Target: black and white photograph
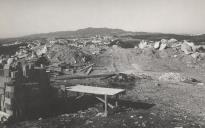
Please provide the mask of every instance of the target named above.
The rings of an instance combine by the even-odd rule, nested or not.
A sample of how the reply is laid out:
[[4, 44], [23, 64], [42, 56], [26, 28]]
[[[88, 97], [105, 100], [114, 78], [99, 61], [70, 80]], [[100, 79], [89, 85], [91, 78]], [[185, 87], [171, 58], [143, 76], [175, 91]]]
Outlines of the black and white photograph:
[[205, 0], [0, 0], [0, 128], [205, 128]]

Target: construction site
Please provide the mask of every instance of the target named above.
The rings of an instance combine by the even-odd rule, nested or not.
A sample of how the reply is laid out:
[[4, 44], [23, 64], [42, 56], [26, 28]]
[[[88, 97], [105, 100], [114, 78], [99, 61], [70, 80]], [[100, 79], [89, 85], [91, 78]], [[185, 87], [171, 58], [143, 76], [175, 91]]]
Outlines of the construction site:
[[152, 40], [148, 39], [132, 39], [125, 37], [120, 37], [109, 35], [95, 35], [86, 38], [82, 37], [70, 38], [38, 39], [15, 41], [9, 44], [1, 46], [0, 75], [0, 93], [1, 109], [0, 113], [1, 127], [7, 128], [110, 128], [124, 128], [126, 127], [133, 128], [201, 128], [205, 127], [205, 84], [205, 44], [183, 39], [182, 40], [171, 38]]

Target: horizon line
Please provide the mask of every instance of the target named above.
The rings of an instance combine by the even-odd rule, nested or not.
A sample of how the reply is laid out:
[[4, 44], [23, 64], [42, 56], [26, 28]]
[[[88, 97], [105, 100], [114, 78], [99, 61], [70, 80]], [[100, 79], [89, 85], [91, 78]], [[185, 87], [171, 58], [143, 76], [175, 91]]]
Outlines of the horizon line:
[[139, 32], [144, 33], [150, 33], [157, 34], [155, 33], [162, 34], [168, 34], [183, 35], [187, 35], [191, 36], [204, 35], [205, 33], [199, 33], [195, 34], [191, 33], [182, 33], [166, 32], [156, 32], [144, 31], [140, 31], [130, 30], [118, 28], [102, 27], [86, 27], [82, 28], [75, 29], [65, 30], [60, 30], [48, 32], [32, 33], [30, 34], [19, 36], [0, 37], [0, 39], [6, 39], [19, 38], [23, 38], [29, 36], [41, 34], [46, 34], [60, 32], [69, 32], [67, 31], [73, 32], [84, 29], [92, 28], [95, 29], [117, 29], [122, 30], [126, 32], [141, 33]]

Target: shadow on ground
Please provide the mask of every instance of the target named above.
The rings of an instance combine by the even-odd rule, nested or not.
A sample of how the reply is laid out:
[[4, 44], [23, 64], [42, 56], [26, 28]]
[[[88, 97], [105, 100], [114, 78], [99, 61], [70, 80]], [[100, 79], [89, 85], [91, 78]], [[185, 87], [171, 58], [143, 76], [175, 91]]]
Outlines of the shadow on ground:
[[[85, 95], [81, 97], [77, 99], [76, 100], [76, 96], [72, 96], [67, 98], [58, 98], [52, 99], [52, 101], [49, 106], [46, 107], [48, 108], [39, 108], [39, 110], [38, 110], [41, 114], [32, 112], [24, 118], [20, 119], [16, 119], [10, 118], [7, 123], [12, 124], [16, 122], [27, 120], [30, 120], [42, 118], [46, 118], [53, 117], [63, 114], [77, 113], [78, 111], [82, 111], [87, 110], [87, 109], [92, 107], [96, 108], [99, 112], [104, 112], [104, 103], [100, 102], [94, 95]], [[152, 104], [141, 102], [136, 102], [124, 100], [118, 100], [119, 107], [116, 109], [111, 109], [108, 107], [109, 114], [114, 114], [119, 112], [123, 112], [130, 108], [135, 109], [148, 109], [154, 106], [154, 104]], [[109, 98], [108, 102], [114, 105], [116, 100]]]
[[[91, 95], [85, 95], [78, 99], [75, 98], [77, 97], [70, 97], [65, 100], [61, 99], [58, 99], [60, 100], [55, 103], [57, 104], [53, 104], [52, 112], [51, 112], [53, 116], [65, 113], [74, 113], [81, 110], [82, 111], [87, 109], [91, 107], [95, 107], [101, 111], [103, 112], [104, 110], [104, 104], [98, 100], [97, 100], [95, 96]], [[138, 102], [131, 101], [125, 100], [120, 100], [122, 99], [118, 100], [119, 108], [118, 110], [117, 108], [117, 112], [122, 111], [126, 111], [127, 108], [138, 109], [144, 109], [144, 110], [152, 108], [156, 104], [152, 104], [141, 102], [142, 101]], [[112, 99], [107, 100], [113, 105], [114, 105], [116, 100]]]

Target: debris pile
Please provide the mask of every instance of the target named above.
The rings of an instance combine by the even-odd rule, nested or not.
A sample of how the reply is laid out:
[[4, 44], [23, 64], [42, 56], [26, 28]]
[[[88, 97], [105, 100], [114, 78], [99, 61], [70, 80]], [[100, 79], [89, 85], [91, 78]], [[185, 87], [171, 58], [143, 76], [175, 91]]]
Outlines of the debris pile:
[[169, 72], [170, 73], [165, 73], [160, 76], [159, 79], [161, 81], [167, 81], [174, 82], [178, 82], [186, 80], [186, 77], [185, 77], [179, 73]]
[[150, 57], [170, 58], [176, 58], [181, 60], [186, 63], [188, 67], [197, 67], [196, 64], [200, 64], [201, 62], [201, 60], [205, 60], [205, 45], [196, 45], [192, 42], [186, 41], [188, 40], [179, 41], [173, 38], [168, 40], [166, 39], [162, 39], [159, 41], [154, 41], [156, 42], [150, 41], [148, 41], [142, 40], [139, 44], [138, 48], [143, 50], [142, 55]]
[[160, 76], [159, 79], [161, 81], [176, 82], [183, 82], [192, 84], [196, 84], [201, 83], [200, 81], [194, 78], [188, 77], [183, 75], [179, 73], [173, 72], [167, 72], [169, 73], [165, 73]]
[[48, 53], [48, 55], [52, 63], [60, 62], [64, 62], [64, 63], [73, 65], [77, 64], [79, 65], [83, 65], [89, 61], [91, 60], [92, 56], [88, 54], [83, 52], [83, 51], [78, 48], [73, 46], [61, 45], [53, 45], [55, 46], [51, 47]]
[[136, 76], [131, 74], [131, 75], [126, 74], [122, 73], [120, 73], [118, 74], [113, 76], [108, 79], [108, 83], [110, 84], [107, 84], [111, 87], [123, 88], [128, 89], [132, 88], [135, 84], [136, 80], [138, 80], [142, 79]]

